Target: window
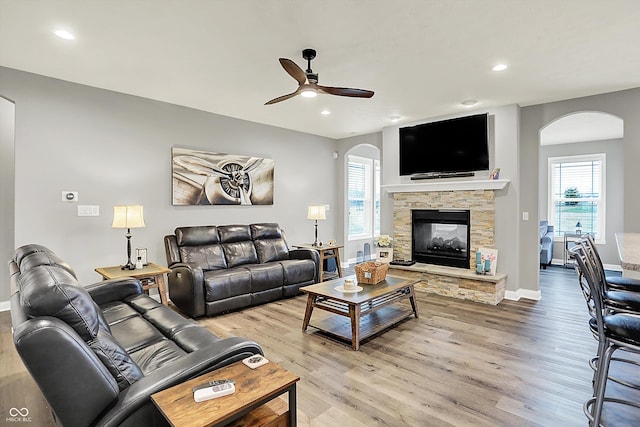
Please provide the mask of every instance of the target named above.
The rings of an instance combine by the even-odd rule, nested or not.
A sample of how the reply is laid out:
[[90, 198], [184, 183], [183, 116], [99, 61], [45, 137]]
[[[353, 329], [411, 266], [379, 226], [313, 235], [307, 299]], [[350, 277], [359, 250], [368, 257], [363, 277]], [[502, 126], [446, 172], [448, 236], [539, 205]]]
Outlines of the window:
[[380, 176], [380, 165], [378, 160], [349, 155], [347, 167], [347, 187], [348, 209], [348, 236], [349, 240], [363, 239], [372, 237], [376, 231], [379, 232], [380, 198], [379, 184]]
[[555, 227], [557, 237], [575, 233], [579, 227], [583, 233], [591, 233], [597, 241], [603, 241], [605, 229], [605, 154], [595, 154], [591, 155], [585, 155], [549, 158], [549, 220]]

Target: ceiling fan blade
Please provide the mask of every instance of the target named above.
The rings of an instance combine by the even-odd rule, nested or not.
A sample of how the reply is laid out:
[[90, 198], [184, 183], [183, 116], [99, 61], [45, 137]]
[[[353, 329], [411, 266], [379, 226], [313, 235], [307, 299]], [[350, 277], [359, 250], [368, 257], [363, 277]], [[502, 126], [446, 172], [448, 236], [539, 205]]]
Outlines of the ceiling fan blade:
[[307, 78], [306, 73], [294, 62], [288, 59], [284, 58], [278, 58], [281, 65], [289, 75], [290, 75], [300, 84], [304, 84]]
[[374, 92], [369, 90], [351, 88], [331, 87], [317, 85], [318, 89], [322, 92], [333, 95], [352, 97], [371, 98], [374, 94]]
[[277, 103], [288, 99], [298, 94], [300, 90], [296, 90], [295, 92], [285, 95], [275, 98], [266, 102], [265, 105], [269, 105]]

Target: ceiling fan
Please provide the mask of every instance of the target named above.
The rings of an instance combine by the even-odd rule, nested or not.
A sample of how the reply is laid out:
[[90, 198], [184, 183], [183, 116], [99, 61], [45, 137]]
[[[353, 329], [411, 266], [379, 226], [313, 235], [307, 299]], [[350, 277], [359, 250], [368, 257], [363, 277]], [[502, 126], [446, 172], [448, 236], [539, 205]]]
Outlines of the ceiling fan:
[[318, 84], [318, 74], [314, 73], [311, 68], [311, 62], [316, 56], [316, 50], [308, 48], [302, 51], [302, 56], [308, 63], [306, 71], [303, 71], [296, 63], [289, 59], [283, 58], [279, 58], [279, 62], [286, 72], [296, 80], [299, 84], [298, 89], [292, 93], [275, 98], [265, 103], [265, 105], [271, 105], [288, 99], [299, 94], [304, 97], [313, 98], [319, 93], [342, 96], [365, 98], [370, 98], [374, 95], [374, 91], [360, 89], [322, 86]]

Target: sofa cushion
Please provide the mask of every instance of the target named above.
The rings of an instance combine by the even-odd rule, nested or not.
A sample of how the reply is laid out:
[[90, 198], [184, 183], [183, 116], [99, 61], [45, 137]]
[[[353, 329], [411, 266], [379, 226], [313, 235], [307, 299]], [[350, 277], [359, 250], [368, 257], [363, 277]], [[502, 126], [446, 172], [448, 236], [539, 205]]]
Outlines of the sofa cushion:
[[20, 257], [19, 267], [21, 272], [23, 273], [37, 266], [46, 265], [55, 266], [65, 270], [75, 278], [77, 278], [76, 274], [72, 267], [54, 253], [47, 249], [38, 245], [29, 245], [33, 247], [33, 252], [25, 254], [26, 250], [22, 252], [23, 256]]
[[270, 239], [263, 239], [254, 241], [259, 263], [265, 263], [282, 260], [285, 260], [289, 258], [289, 251], [283, 238], [274, 238]]
[[200, 246], [184, 246], [179, 249], [182, 262], [188, 264], [193, 267], [198, 267], [204, 270], [214, 270], [227, 268], [227, 264], [225, 258], [222, 246], [218, 244], [210, 244], [212, 245]]
[[138, 315], [138, 312], [131, 307], [131, 306], [120, 301], [115, 301], [99, 306], [108, 324], [112, 325], [121, 321]]
[[222, 244], [228, 268], [232, 268], [237, 266], [249, 264], [258, 264], [258, 259], [255, 247], [252, 241], [244, 241], [229, 243], [224, 243]]
[[131, 353], [131, 356], [145, 375], [149, 374], [165, 365], [172, 363], [185, 356], [186, 352], [170, 340], [165, 339], [140, 349]]
[[166, 338], [158, 330], [139, 315], [138, 316], [127, 319], [117, 323], [111, 326], [112, 334], [129, 354], [130, 353], [151, 345]]
[[66, 270], [58, 267], [47, 265], [42, 265], [33, 268], [23, 273], [20, 278], [20, 291], [21, 301], [28, 316], [32, 317], [49, 316], [57, 317], [68, 324], [86, 341], [95, 337], [101, 323], [100, 318], [101, 314], [91, 297], [85, 289], [77, 285], [76, 279]]
[[192, 325], [194, 326], [184, 328], [174, 334], [172, 340], [184, 350], [188, 352], [196, 351], [211, 344], [220, 340], [221, 339], [204, 328], [196, 324]]
[[218, 232], [218, 228], [215, 226], [195, 226], [191, 227], [180, 227], [175, 229], [175, 234], [178, 246], [206, 246], [220, 243]]
[[251, 224], [250, 227], [251, 236], [252, 240], [267, 239], [282, 238], [282, 231], [277, 223], [259, 223], [257, 224]]
[[270, 263], [268, 264], [262, 264], [248, 265], [244, 267], [251, 273], [251, 291], [252, 293], [270, 289], [278, 288], [282, 287], [284, 278], [282, 265], [278, 263]]
[[247, 225], [227, 225], [225, 226], [219, 226], [218, 231], [220, 238], [221, 243], [229, 243], [245, 241], [252, 241], [250, 227]]
[[246, 295], [250, 294], [251, 274], [246, 268], [233, 268], [235, 269], [210, 271], [204, 273], [204, 278], [206, 294], [205, 300], [209, 302], [221, 300], [235, 296]]

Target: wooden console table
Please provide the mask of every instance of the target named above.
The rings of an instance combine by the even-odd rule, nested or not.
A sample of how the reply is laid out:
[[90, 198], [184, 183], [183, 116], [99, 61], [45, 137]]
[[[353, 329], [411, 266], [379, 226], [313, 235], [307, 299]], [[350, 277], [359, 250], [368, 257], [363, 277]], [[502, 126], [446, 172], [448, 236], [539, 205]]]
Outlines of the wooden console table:
[[[293, 246], [297, 248], [313, 249], [318, 251], [320, 255], [320, 273], [319, 282], [343, 277], [339, 253], [339, 249], [345, 247], [342, 245], [332, 245], [324, 244], [321, 246], [315, 246], [311, 244], [300, 244]], [[324, 264], [324, 260], [333, 258], [336, 260], [337, 268], [337, 274], [323, 270]]]
[[[96, 268], [95, 271], [102, 276], [104, 280], [115, 279], [127, 277], [132, 277], [144, 281], [143, 288], [146, 292], [150, 289], [157, 288], [159, 293], [162, 304], [168, 305], [167, 291], [164, 276], [172, 270], [154, 263], [149, 263], [140, 270], [122, 270], [120, 266], [102, 267]], [[150, 279], [147, 281], [143, 280], [145, 279]]]

